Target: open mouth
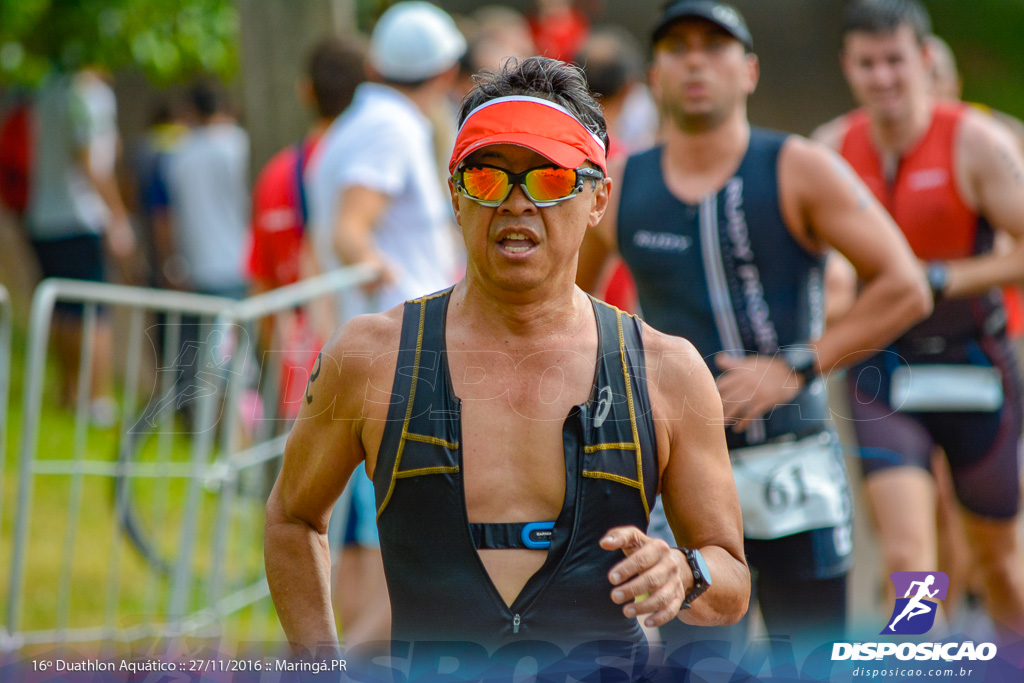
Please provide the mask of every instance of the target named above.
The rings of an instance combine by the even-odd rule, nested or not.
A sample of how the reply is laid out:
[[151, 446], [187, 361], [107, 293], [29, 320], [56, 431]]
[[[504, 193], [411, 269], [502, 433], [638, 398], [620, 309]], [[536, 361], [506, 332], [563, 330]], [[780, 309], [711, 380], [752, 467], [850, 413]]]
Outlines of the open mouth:
[[498, 241], [498, 243], [504, 251], [514, 254], [524, 253], [536, 246], [536, 242], [528, 234], [521, 232], [509, 232], [501, 237]]

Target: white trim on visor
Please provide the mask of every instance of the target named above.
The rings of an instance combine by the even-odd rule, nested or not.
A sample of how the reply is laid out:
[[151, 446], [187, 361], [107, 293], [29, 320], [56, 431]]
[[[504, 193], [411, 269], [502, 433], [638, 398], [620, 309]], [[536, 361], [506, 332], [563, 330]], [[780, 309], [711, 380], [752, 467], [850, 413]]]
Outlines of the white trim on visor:
[[507, 96], [494, 99], [484, 103], [476, 107], [468, 114], [462, 124], [459, 128], [457, 134], [458, 135], [474, 115], [483, 109], [492, 105], [510, 102], [529, 102], [543, 105], [549, 107], [567, 115], [579, 124], [593, 139], [600, 147], [603, 151], [607, 152], [604, 142], [592, 131], [567, 109], [556, 103], [545, 99], [528, 96]]

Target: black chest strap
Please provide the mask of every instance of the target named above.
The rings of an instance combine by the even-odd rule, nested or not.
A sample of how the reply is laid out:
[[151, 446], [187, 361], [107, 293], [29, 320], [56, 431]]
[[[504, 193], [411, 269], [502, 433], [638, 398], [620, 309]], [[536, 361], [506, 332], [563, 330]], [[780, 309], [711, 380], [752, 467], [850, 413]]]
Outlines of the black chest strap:
[[546, 549], [550, 547], [555, 525], [554, 520], [545, 522], [517, 523], [470, 523], [470, 530], [476, 549]]

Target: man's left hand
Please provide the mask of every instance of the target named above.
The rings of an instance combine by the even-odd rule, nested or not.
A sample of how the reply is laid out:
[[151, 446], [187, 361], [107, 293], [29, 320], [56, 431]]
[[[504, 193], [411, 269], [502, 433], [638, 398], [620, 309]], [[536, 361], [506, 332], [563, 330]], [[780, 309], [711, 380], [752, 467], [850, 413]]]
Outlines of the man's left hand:
[[[678, 615], [685, 593], [684, 576], [692, 583], [692, 575], [682, 553], [661, 540], [649, 537], [634, 526], [624, 526], [610, 529], [599, 543], [604, 550], [621, 550], [628, 556], [612, 568], [608, 574], [609, 580], [614, 587], [611, 593], [612, 602], [624, 605], [623, 612], [626, 617], [631, 618], [644, 614], [651, 614], [644, 622], [647, 627], [655, 627], [667, 623]], [[639, 601], [634, 600], [643, 595], [648, 596]]]
[[723, 403], [723, 412], [727, 422], [734, 422], [732, 427], [735, 432], [743, 433], [753, 421], [760, 418], [778, 405], [788, 402], [801, 391], [801, 382], [792, 369], [781, 357], [751, 355], [740, 358], [722, 353], [715, 355], [716, 366], [725, 372], [718, 377], [717, 384]]

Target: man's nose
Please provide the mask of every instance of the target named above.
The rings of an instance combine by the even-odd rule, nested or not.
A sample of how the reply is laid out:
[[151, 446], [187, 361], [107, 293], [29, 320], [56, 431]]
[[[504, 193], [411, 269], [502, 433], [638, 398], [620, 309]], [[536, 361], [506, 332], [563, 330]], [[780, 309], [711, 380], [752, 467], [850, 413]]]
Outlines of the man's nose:
[[499, 207], [499, 211], [513, 215], [520, 215], [532, 213], [536, 213], [538, 208], [526, 194], [525, 190], [521, 184], [515, 184], [512, 189], [509, 195]]

